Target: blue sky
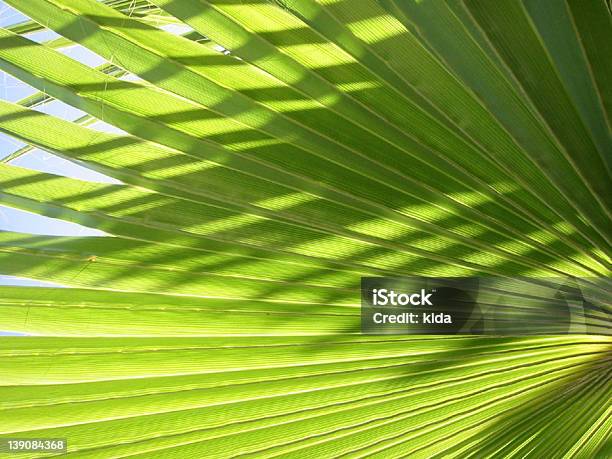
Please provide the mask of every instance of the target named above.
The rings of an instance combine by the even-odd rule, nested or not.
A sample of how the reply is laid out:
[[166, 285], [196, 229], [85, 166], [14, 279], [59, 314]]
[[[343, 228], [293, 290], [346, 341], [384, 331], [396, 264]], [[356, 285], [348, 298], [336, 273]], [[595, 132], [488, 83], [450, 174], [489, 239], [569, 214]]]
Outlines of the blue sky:
[[[0, 231], [7, 231], [56, 236], [100, 237], [105, 236], [104, 232], [73, 223], [41, 216], [6, 206], [0, 201]], [[122, 183], [114, 179], [39, 149], [34, 148], [8, 162], [12, 165], [82, 180], [105, 183]], [[12, 102], [16, 102], [35, 93], [34, 89], [0, 70], [0, 99]], [[73, 121], [86, 114], [82, 111], [58, 101], [53, 101], [33, 109], [64, 119]], [[95, 67], [105, 63], [104, 59], [82, 46], [75, 45], [59, 49], [59, 51], [88, 66]], [[0, 28], [28, 20], [28, 18], [7, 5], [4, 1], [0, 0]], [[3, 271], [0, 264], [0, 285], [46, 286], [63, 287], [56, 284], [34, 280], [2, 275]], [[0, 132], [0, 162], [26, 145]], [[54, 32], [46, 29], [41, 31], [25, 35], [30, 39], [40, 43], [60, 37]], [[193, 29], [185, 25], [168, 24], [159, 26], [164, 30], [177, 35], [183, 34]], [[87, 126], [92, 129], [122, 134], [124, 132], [99, 120]], [[21, 335], [19, 331], [0, 331], [0, 335]], [[136, 76], [127, 73], [122, 79], [139, 80]], [[227, 53], [225, 49], [219, 46], [215, 48], [220, 52]]]
[[[106, 233], [77, 224], [41, 216], [2, 205], [0, 200], [0, 230], [36, 234], [66, 236], [102, 236]], [[89, 181], [109, 183], [120, 183], [113, 179], [39, 149], [33, 149], [9, 163], [13, 165]], [[36, 92], [36, 90], [22, 83], [6, 73], [0, 71], [0, 98], [7, 101], [16, 102]], [[58, 101], [54, 101], [36, 108], [40, 111], [69, 120], [74, 120], [85, 114], [81, 111]], [[80, 46], [73, 46], [60, 51], [90, 66], [97, 66], [105, 61], [99, 56]], [[8, 6], [0, 0], [0, 28], [27, 20], [27, 18]], [[62, 287], [56, 284], [34, 280], [2, 275], [2, 268], [0, 264], [0, 285], [43, 286]], [[0, 133], [0, 161], [26, 145], [10, 137]], [[41, 42], [58, 37], [54, 32], [46, 30], [28, 35], [30, 39]], [[100, 130], [118, 132], [118, 130], [101, 122], [97, 122], [90, 127]], [[0, 330], [0, 335], [24, 335], [18, 331]]]
[[[102, 236], [103, 232], [81, 226], [77, 224], [40, 216], [5, 206], [0, 201], [0, 230], [53, 235]], [[96, 182], [119, 183], [115, 180], [39, 149], [33, 149], [9, 163], [13, 165], [46, 172]], [[28, 86], [4, 72], [0, 72], [0, 98], [12, 102], [16, 102], [36, 92], [34, 88]], [[73, 121], [85, 114], [81, 111], [58, 101], [54, 101], [35, 108], [42, 112]], [[97, 66], [104, 62], [102, 58], [81, 46], [73, 46], [60, 51], [88, 65]], [[27, 20], [27, 18], [8, 6], [0, 0], [0, 26], [2, 27]], [[8, 156], [26, 145], [6, 135], [0, 133], [0, 160]], [[51, 31], [47, 30], [28, 35], [28, 38], [39, 42], [55, 38], [59, 35]], [[118, 131], [103, 123], [99, 122], [91, 127], [107, 131]], [[6, 284], [8, 279], [0, 277], [0, 281]], [[16, 282], [13, 278], [7, 278], [11, 281]], [[2, 271], [0, 265], [0, 276]]]

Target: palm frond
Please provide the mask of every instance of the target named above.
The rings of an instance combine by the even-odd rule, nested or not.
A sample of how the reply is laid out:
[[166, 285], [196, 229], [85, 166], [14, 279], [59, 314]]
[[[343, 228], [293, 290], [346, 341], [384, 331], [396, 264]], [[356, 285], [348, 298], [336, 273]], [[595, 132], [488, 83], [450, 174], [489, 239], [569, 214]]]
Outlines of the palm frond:
[[[599, 294], [608, 299], [611, 268], [612, 55], [604, 49], [612, 39], [610, 8], [603, 0], [562, 1], [306, 0], [152, 0], [6, 0], [32, 20], [0, 29], [0, 68], [37, 91], [16, 103], [0, 101], [0, 132], [27, 144], [0, 163], [0, 204], [102, 230], [105, 237], [50, 236], [0, 231], [0, 274], [56, 282], [69, 288], [0, 287], [0, 329], [33, 335], [0, 339], [0, 438], [68, 438], [68, 455], [78, 457], [537, 457], [605, 457], [610, 454], [611, 349], [609, 303], [585, 315], [585, 322], [600, 334], [520, 337], [371, 335], [361, 333], [360, 278], [368, 276], [568, 276], [600, 278]], [[119, 183], [96, 183], [18, 167], [11, 162], [35, 147], [116, 179]], [[68, 104], [86, 113], [73, 122], [37, 110], [51, 100]], [[107, 61], [93, 68], [61, 52], [73, 45], [84, 46]], [[30, 34], [49, 29], [62, 36], [37, 44]], [[119, 128], [121, 135], [92, 128], [98, 121]]]

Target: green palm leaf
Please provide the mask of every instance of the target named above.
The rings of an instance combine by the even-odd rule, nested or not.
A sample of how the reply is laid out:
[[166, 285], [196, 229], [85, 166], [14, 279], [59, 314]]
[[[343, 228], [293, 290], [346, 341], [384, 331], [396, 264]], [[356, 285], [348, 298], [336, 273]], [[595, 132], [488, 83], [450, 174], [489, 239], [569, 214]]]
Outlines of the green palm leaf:
[[[37, 336], [0, 339], [0, 436], [8, 438], [67, 438], [69, 456], [80, 457], [608, 457], [610, 450], [610, 302], [583, 317], [593, 335], [509, 337], [481, 336], [378, 336], [361, 334], [360, 278], [370, 276], [569, 276], [601, 278], [598, 295], [608, 295], [611, 266], [612, 54], [603, 50], [612, 39], [611, 11], [604, 1], [278, 0], [152, 0], [6, 0], [32, 20], [0, 30], [0, 68], [38, 91], [17, 103], [0, 101], [0, 131], [27, 144], [0, 164], [1, 204], [102, 230], [101, 237], [49, 236], [0, 231], [0, 274], [57, 282], [70, 288], [0, 287], [0, 328]], [[121, 181], [116, 184], [90, 182], [17, 167], [12, 160], [37, 147]], [[85, 111], [74, 123], [36, 110], [53, 99]], [[94, 69], [60, 52], [77, 43], [108, 61]], [[37, 44], [27, 34], [49, 28], [62, 36]], [[92, 129], [98, 119], [122, 130], [121, 135]], [[168, 26], [183, 26], [181, 34], [170, 33]]]

